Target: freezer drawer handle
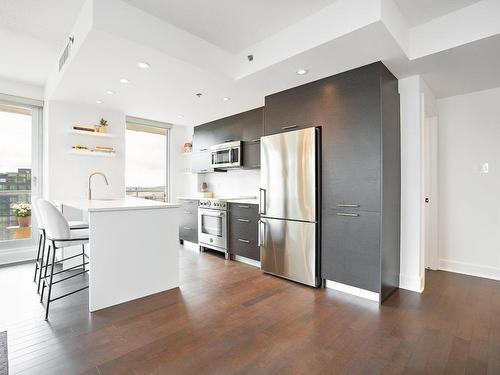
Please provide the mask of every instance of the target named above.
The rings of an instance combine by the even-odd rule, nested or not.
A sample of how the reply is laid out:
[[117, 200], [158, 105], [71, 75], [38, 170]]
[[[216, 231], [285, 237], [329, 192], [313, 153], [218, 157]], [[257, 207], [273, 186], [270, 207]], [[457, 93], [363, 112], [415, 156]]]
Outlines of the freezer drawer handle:
[[298, 126], [296, 125], [287, 125], [289, 126], [285, 126], [280, 129], [285, 130], [296, 128]]
[[188, 227], [183, 227], [183, 229], [188, 230], [192, 230], [192, 228]]
[[261, 232], [262, 225], [266, 224], [261, 220], [259, 220], [258, 225], [259, 225], [258, 236], [258, 245], [259, 247], [263, 246], [263, 236]]
[[266, 214], [266, 190], [262, 188], [260, 188], [259, 191], [259, 213], [262, 214]]
[[238, 241], [249, 244], [251, 242], [248, 240], [242, 239], [238, 239]]
[[361, 206], [358, 204], [338, 204], [338, 207], [351, 208], [358, 208]]
[[359, 214], [351, 213], [337, 213], [337, 216], [342, 216], [353, 217], [357, 217], [361, 216]]
[[236, 219], [240, 222], [246, 223], [250, 223], [250, 220], [246, 219]]

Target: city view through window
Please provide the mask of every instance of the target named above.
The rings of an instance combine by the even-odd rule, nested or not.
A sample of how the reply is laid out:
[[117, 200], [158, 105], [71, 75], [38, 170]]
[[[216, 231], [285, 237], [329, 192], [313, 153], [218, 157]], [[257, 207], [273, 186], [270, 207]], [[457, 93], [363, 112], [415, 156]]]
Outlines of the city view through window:
[[166, 170], [167, 153], [166, 130], [164, 129], [138, 125], [127, 124], [126, 137], [126, 195], [160, 201], [167, 201], [167, 191], [166, 184], [167, 168]]
[[0, 105], [0, 241], [10, 240], [27, 239], [31, 238], [31, 226], [21, 219], [21, 226], [12, 206], [19, 203], [31, 203], [31, 176], [32, 154], [32, 122], [30, 110], [4, 106]]

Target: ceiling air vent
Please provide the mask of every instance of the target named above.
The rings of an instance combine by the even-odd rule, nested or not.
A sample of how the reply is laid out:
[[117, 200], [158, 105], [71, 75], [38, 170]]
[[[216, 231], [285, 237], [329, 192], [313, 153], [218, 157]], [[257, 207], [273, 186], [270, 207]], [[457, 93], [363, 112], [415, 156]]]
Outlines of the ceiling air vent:
[[68, 59], [70, 54], [71, 48], [71, 46], [74, 42], [74, 37], [69, 37], [69, 41], [66, 46], [62, 54], [59, 59], [59, 70], [60, 72], [62, 68]]

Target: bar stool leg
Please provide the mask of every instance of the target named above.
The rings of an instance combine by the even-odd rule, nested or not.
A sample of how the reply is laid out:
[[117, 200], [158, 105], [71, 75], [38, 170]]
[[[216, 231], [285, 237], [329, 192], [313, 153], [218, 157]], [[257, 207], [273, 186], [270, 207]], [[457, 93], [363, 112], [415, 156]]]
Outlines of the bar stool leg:
[[[50, 257], [51, 249], [51, 245], [49, 244], [47, 251], [47, 255], [46, 259], [44, 275], [43, 279], [44, 279], [47, 277], [47, 274]], [[42, 289], [41, 293], [40, 302], [42, 302], [45, 288], [45, 281], [43, 280], [42, 283]], [[54, 252], [55, 254], [55, 249]]]
[[38, 249], [36, 261], [35, 267], [35, 271], [34, 275], [33, 282], [36, 282], [38, 269], [39, 269], [39, 265], [41, 248], [42, 240], [42, 233], [40, 233], [40, 235], [38, 243]]
[[40, 293], [40, 287], [42, 278], [42, 274], [44, 267], [44, 260], [46, 245], [46, 239], [45, 232], [42, 232], [43, 239], [42, 240], [42, 245], [40, 261], [40, 265], [38, 281], [37, 289], [37, 293]]
[[52, 241], [53, 252], [52, 257], [51, 271], [49, 285], [47, 300], [46, 311], [45, 320], [48, 320], [49, 308], [51, 300], [51, 294], [53, 279], [54, 272], [55, 260], [56, 249], [54, 241]]

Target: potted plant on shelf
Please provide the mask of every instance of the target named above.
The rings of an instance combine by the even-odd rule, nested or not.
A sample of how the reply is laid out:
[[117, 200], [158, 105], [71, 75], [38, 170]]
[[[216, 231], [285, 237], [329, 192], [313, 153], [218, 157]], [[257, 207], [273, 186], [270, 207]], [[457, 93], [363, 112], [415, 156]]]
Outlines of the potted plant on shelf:
[[106, 133], [107, 131], [108, 121], [103, 118], [102, 117], [96, 130], [100, 133]]
[[21, 203], [17, 204], [13, 204], [12, 208], [17, 219], [20, 228], [21, 227], [29, 227], [31, 224], [31, 211], [32, 209], [31, 204], [27, 203]]

